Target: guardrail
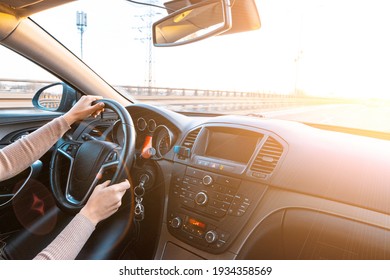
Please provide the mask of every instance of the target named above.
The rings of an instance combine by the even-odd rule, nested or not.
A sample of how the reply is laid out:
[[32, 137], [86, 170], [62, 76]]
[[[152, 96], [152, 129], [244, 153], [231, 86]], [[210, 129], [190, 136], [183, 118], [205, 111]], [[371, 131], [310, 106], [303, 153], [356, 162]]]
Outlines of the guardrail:
[[[227, 91], [219, 90], [192, 89], [176, 88], [145, 87], [131, 86], [117, 86], [115, 87], [120, 93], [131, 95], [139, 101], [163, 107], [177, 111], [202, 112], [216, 112], [245, 113], [267, 111], [302, 106], [336, 103], [345, 103], [345, 100], [339, 99], [335, 99], [295, 96], [291, 95], [256, 92]], [[32, 107], [31, 99], [37, 90], [53, 82], [48, 81], [0, 80], [0, 107]], [[46, 96], [45, 100], [51, 107], [58, 103], [55, 97], [50, 101], [50, 96]]]

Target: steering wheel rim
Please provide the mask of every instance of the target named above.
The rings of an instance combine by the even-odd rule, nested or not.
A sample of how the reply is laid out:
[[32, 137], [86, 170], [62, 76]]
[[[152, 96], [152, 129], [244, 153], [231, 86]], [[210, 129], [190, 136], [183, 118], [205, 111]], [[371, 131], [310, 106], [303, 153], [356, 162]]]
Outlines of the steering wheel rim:
[[[95, 139], [90, 141], [83, 142], [79, 142], [68, 139], [63, 139], [58, 145], [52, 156], [50, 170], [50, 178], [51, 188], [55, 199], [59, 207], [68, 212], [73, 213], [77, 213], [84, 206], [93, 190], [96, 186], [98, 182], [97, 174], [102, 173], [109, 168], [116, 167], [116, 170], [111, 180], [111, 184], [118, 183], [129, 177], [131, 167], [133, 162], [135, 151], [135, 128], [131, 117], [126, 108], [116, 101], [108, 99], [102, 99], [97, 102], [104, 102], [105, 108], [113, 110], [117, 114], [122, 126], [124, 142], [122, 146], [109, 142]], [[60, 159], [59, 155], [61, 155], [70, 161], [69, 172], [65, 189], [61, 188], [60, 167]]]

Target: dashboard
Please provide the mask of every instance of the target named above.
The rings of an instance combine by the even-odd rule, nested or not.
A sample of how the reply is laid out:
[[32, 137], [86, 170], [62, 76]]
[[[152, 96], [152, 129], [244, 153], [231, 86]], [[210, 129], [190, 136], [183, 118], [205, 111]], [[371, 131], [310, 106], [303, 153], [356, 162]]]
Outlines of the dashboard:
[[[388, 141], [315, 128], [299, 123], [279, 120], [240, 116], [200, 117], [186, 116], [156, 107], [142, 104], [129, 106], [128, 110], [136, 128], [136, 158], [143, 157], [139, 170], [146, 168], [160, 190], [161, 209], [156, 210], [162, 216], [154, 217], [150, 223], [157, 226], [156, 247], [153, 254], [155, 259], [314, 259], [323, 258], [372, 259], [390, 259], [389, 231], [390, 227], [388, 198], [390, 194], [390, 176], [387, 169], [390, 164], [390, 145]], [[121, 144], [123, 139], [115, 114], [105, 113], [103, 117], [76, 131], [79, 138], [86, 134]]]

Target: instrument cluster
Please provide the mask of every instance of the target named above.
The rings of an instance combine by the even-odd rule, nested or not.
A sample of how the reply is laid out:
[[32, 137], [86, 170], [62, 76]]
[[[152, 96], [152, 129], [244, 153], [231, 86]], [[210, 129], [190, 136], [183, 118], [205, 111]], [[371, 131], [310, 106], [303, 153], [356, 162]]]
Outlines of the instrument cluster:
[[[143, 149], [147, 142], [151, 142], [151, 146], [154, 150], [153, 159], [160, 159], [170, 151], [173, 145], [174, 135], [170, 129], [166, 125], [159, 123], [153, 118], [148, 118], [140, 117], [135, 121], [136, 133], [137, 131], [136, 149]], [[124, 136], [122, 127], [120, 121], [118, 121], [114, 124], [114, 128], [112, 130], [112, 138], [114, 142], [122, 146], [124, 142]]]

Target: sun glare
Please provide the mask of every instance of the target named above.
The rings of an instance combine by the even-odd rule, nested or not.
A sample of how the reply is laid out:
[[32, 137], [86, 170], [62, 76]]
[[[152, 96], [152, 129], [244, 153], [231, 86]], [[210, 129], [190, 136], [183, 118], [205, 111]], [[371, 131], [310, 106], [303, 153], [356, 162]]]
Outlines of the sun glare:
[[[387, 12], [387, 0], [373, 0], [367, 7], [367, 1], [357, 0], [294, 0], [256, 0], [262, 27], [258, 30], [224, 36], [220, 36], [185, 46], [170, 48], [149, 48], [147, 41], [148, 34], [145, 28], [140, 27], [143, 21], [139, 14], [140, 7], [125, 1], [113, 1], [113, 6], [117, 12], [109, 13], [104, 1], [93, 1], [93, 5], [87, 5], [92, 1], [79, 1], [33, 16], [35, 20], [78, 55], [79, 49], [79, 37], [74, 23], [76, 10], [84, 10], [88, 15], [88, 26], [84, 34], [84, 60], [112, 85], [145, 85], [145, 74], [152, 69], [153, 73], [153, 85], [159, 86], [246, 91], [285, 94], [294, 94], [301, 93], [314, 96], [358, 98], [366, 99], [371, 98], [390, 99], [390, 81], [387, 77], [390, 69], [390, 41], [386, 36], [390, 21]], [[156, 10], [155, 21], [165, 15], [161, 10]], [[146, 63], [148, 58], [152, 58], [152, 68]]]

